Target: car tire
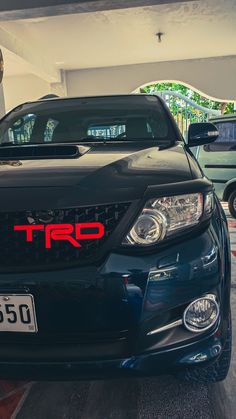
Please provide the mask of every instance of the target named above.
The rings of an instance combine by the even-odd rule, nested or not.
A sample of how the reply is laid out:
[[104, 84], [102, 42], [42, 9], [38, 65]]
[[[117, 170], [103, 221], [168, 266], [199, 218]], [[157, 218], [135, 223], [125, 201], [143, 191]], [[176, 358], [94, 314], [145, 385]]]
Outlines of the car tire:
[[178, 376], [179, 379], [190, 382], [195, 382], [208, 384], [223, 381], [226, 377], [228, 373], [230, 365], [231, 358], [232, 344], [232, 333], [231, 316], [230, 316], [228, 324], [227, 336], [225, 346], [221, 354], [214, 363], [204, 368], [202, 367], [197, 367], [189, 368], [183, 372], [181, 372]]
[[228, 199], [228, 205], [229, 211], [232, 217], [235, 218], [236, 218], [236, 190], [234, 190], [230, 195]]

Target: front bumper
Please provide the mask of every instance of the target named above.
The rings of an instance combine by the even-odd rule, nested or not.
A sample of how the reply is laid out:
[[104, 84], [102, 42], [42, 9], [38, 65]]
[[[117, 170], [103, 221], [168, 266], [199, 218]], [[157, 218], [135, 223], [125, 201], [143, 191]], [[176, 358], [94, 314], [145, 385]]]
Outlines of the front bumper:
[[[190, 344], [134, 356], [126, 358], [110, 359], [103, 359], [87, 361], [79, 361], [67, 359], [63, 361], [57, 361], [53, 360], [49, 361], [36, 360], [32, 361], [0, 361], [0, 377], [10, 379], [51, 380], [71, 380], [98, 379], [141, 376], [154, 376], [162, 374], [174, 374], [183, 369], [197, 366], [203, 367], [212, 363], [220, 356], [225, 344], [225, 337], [222, 331], [222, 327], [218, 327], [215, 331], [206, 337], [204, 337], [195, 342]], [[57, 351], [55, 346], [55, 360], [57, 356]]]
[[[157, 375], [163, 373], [173, 373], [177, 370], [196, 365], [203, 366], [215, 360], [220, 354], [225, 344], [229, 307], [230, 273], [227, 245], [220, 242], [220, 234], [212, 225], [195, 237], [150, 254], [142, 255], [112, 253], [101, 266], [95, 266], [48, 272], [37, 272], [17, 274], [0, 274], [0, 294], [29, 293], [34, 296], [39, 330], [38, 334], [1, 333], [0, 358], [0, 377], [19, 379], [74, 379], [98, 378], [128, 375]], [[207, 293], [216, 294], [220, 304], [220, 321], [215, 330], [199, 335], [188, 331], [182, 326], [163, 332], [148, 336], [148, 332], [171, 322], [181, 317], [186, 306], [192, 301]]]

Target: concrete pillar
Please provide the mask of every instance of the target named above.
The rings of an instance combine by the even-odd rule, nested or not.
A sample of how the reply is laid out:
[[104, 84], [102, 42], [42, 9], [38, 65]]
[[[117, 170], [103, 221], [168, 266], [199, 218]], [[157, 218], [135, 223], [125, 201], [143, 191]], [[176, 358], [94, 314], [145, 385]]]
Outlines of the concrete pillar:
[[51, 83], [50, 86], [50, 93], [52, 93], [57, 95], [60, 97], [66, 97], [67, 95], [67, 88], [66, 77], [65, 72], [61, 70], [60, 74], [61, 76], [61, 82], [55, 83]]
[[0, 87], [0, 118], [2, 118], [5, 114], [5, 102], [4, 93], [3, 84], [1, 84]]

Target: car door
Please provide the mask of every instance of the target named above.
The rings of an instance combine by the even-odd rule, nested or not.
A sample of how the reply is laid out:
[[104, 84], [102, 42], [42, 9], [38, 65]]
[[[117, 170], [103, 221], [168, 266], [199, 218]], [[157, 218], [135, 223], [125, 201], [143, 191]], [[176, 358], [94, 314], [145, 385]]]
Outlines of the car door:
[[222, 199], [226, 183], [235, 178], [236, 180], [236, 118], [235, 120], [227, 121], [214, 122], [220, 133], [218, 139], [213, 143], [199, 147], [199, 149], [196, 156], [206, 176], [213, 181], [217, 195], [218, 195], [219, 199]]

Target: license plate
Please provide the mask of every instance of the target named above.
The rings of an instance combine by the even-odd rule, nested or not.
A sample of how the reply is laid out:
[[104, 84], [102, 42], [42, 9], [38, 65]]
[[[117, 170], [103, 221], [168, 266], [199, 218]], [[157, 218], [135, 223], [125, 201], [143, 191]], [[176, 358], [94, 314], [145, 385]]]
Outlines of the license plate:
[[0, 295], [0, 332], [26, 332], [33, 333], [37, 332], [37, 325], [35, 312], [34, 299], [32, 295], [28, 294], [16, 295]]

